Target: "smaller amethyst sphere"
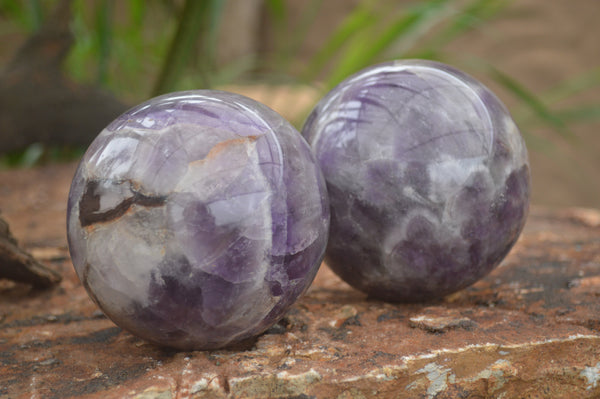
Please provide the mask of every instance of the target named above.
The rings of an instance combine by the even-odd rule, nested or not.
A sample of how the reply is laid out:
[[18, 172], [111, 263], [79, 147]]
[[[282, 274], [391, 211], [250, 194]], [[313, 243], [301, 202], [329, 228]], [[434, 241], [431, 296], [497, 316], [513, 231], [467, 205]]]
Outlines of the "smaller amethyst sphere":
[[279, 115], [260, 103], [239, 95], [217, 91], [189, 91], [169, 94], [152, 99], [124, 113], [99, 134], [83, 157], [74, 177], [69, 195], [67, 225], [70, 252], [76, 272], [91, 297], [111, 320], [123, 328], [151, 342], [181, 349], [214, 349], [259, 335], [280, 319], [312, 282], [325, 252], [329, 225], [329, 208], [324, 179], [308, 145], [299, 133]]
[[330, 268], [349, 284], [373, 297], [389, 301], [426, 301], [442, 297], [470, 285], [488, 273], [501, 262], [516, 241], [524, 225], [529, 205], [530, 179], [527, 151], [518, 129], [504, 106], [491, 91], [469, 76], [445, 64], [418, 60], [407, 60], [381, 64], [365, 69], [342, 82], [324, 97], [309, 116], [302, 133], [311, 145], [326, 179], [331, 207], [331, 232], [325, 259]]

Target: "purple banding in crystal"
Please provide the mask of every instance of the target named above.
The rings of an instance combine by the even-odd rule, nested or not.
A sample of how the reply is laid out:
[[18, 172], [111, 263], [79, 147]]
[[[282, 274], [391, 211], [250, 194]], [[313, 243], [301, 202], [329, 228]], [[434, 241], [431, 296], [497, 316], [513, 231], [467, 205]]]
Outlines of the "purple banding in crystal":
[[68, 228], [69, 248], [77, 274], [94, 300], [110, 318], [120, 326], [149, 341], [182, 349], [211, 349], [225, 346], [260, 334], [282, 317], [313, 280], [324, 254], [329, 228], [329, 208], [324, 179], [307, 143], [291, 125], [271, 109], [246, 97], [227, 92], [200, 90], [174, 93], [152, 99], [124, 113], [101, 132], [83, 156], [72, 183], [68, 205]]
[[529, 206], [530, 178], [527, 152], [524, 141], [505, 107], [491, 91], [471, 77], [447, 65], [428, 61], [408, 60], [385, 63], [368, 68], [348, 78], [325, 96], [310, 114], [302, 131], [321, 165], [327, 183], [331, 207], [331, 231], [325, 261], [344, 281], [374, 297], [391, 301], [422, 301], [439, 298], [474, 283], [498, 265], [516, 241], [524, 225]]

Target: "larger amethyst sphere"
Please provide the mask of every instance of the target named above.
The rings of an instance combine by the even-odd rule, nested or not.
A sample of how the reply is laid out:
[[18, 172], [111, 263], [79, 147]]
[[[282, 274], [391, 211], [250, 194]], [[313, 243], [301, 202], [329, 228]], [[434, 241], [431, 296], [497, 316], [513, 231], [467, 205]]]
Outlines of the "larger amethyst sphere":
[[528, 210], [530, 177], [526, 147], [517, 128], [506, 109], [494, 94], [476, 80], [445, 64], [416, 60], [408, 60], [381, 64], [368, 68], [345, 80], [324, 97], [310, 115], [303, 130], [322, 168], [327, 184], [332, 210], [330, 239], [326, 255], [326, 263], [348, 283], [374, 297], [390, 301], [421, 301], [439, 298], [474, 283], [500, 263], [517, 239], [523, 227]]
[[76, 272], [92, 298], [116, 324], [149, 341], [182, 349], [205, 349], [221, 347], [259, 334], [275, 323], [307, 288], [315, 276], [325, 251], [329, 224], [329, 209], [324, 180], [307, 143], [291, 125], [269, 108], [243, 96], [217, 91], [188, 91], [157, 97], [124, 113], [101, 132], [84, 155], [72, 183], [68, 204], [68, 236], [71, 255]]

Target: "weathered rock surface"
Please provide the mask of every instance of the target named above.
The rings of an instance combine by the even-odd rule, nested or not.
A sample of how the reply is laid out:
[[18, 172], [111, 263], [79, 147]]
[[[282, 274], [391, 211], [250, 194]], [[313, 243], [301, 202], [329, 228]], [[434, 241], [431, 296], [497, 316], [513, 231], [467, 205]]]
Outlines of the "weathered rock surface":
[[[373, 300], [347, 286], [324, 266], [309, 291], [278, 324], [254, 341], [233, 349], [207, 352], [176, 352], [158, 348], [117, 328], [98, 311], [75, 276], [65, 246], [30, 247], [34, 256], [63, 274], [64, 279], [55, 290], [37, 291], [17, 283], [0, 282], [0, 397], [13, 398], [284, 398], [479, 398], [483, 397], [584, 398], [600, 397], [600, 211], [585, 209], [546, 210], [533, 208], [524, 233], [506, 261], [482, 281], [443, 300], [424, 304], [398, 305]], [[3, 209], [11, 224], [11, 208]], [[15, 193], [0, 193], [2, 200]]]

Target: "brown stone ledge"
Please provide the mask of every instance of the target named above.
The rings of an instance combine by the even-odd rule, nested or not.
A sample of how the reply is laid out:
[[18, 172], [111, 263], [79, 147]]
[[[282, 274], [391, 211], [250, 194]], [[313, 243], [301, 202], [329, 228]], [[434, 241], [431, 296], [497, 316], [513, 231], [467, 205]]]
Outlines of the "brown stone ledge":
[[0, 282], [0, 397], [13, 398], [245, 398], [509, 398], [587, 398], [600, 397], [600, 212], [592, 209], [533, 210], [522, 237], [502, 265], [482, 281], [441, 301], [415, 305], [390, 304], [368, 299], [339, 280], [324, 266], [312, 287], [280, 323], [245, 348], [207, 352], [176, 352], [155, 347], [119, 329], [96, 309], [74, 274], [65, 247], [31, 248], [34, 255], [63, 274], [64, 279], [56, 289], [40, 292], [16, 283]]

